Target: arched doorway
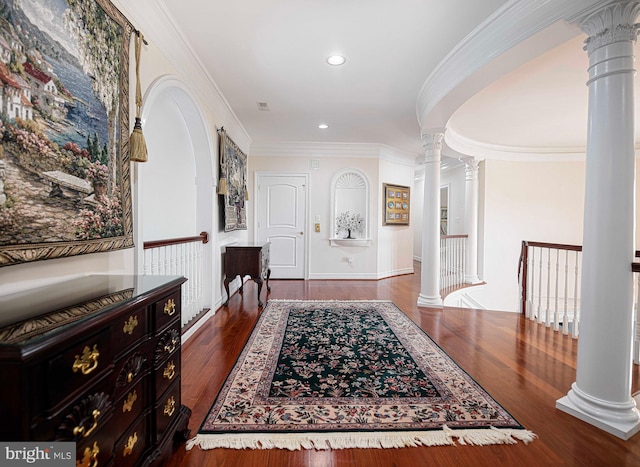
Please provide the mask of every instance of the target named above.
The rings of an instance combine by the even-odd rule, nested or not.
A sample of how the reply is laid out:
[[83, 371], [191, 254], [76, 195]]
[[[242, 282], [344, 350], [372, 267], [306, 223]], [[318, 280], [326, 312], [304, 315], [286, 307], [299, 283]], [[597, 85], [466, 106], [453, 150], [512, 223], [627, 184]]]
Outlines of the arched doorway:
[[[215, 149], [206, 120], [188, 89], [181, 81], [172, 77], [163, 77], [152, 83], [145, 96], [142, 117], [144, 134], [148, 152], [148, 162], [136, 165], [134, 175], [135, 210], [134, 229], [137, 250], [135, 270], [139, 274], [143, 274], [143, 242], [153, 240], [193, 236], [206, 231], [210, 236], [217, 232], [217, 218], [214, 214], [215, 187], [213, 165]], [[219, 255], [213, 255], [213, 241], [204, 245], [203, 288], [203, 304], [205, 308], [212, 308], [213, 296], [214, 271], [219, 270]]]

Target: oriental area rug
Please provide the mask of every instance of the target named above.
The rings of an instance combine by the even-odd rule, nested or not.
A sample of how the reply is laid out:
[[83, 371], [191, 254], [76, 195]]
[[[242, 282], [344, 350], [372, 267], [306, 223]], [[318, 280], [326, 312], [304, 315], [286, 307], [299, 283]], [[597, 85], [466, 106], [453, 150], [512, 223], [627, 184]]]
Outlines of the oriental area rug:
[[196, 437], [188, 441], [187, 448], [290, 449], [392, 448], [426, 445], [474, 444], [472, 445], [527, 443], [536, 438], [533, 433], [525, 429], [391, 301], [309, 301], [269, 300], [242, 352], [202, 424]]

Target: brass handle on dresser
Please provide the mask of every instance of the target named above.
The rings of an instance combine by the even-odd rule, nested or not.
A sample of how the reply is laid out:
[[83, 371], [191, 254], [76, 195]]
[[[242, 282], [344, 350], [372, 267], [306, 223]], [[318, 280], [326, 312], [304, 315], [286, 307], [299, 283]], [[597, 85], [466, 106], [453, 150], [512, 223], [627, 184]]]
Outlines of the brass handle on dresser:
[[131, 454], [135, 445], [138, 441], [137, 432], [134, 432], [134, 434], [128, 438], [126, 445], [124, 446], [123, 453], [123, 457], [125, 457]]
[[165, 303], [164, 308], [164, 313], [168, 315], [168, 316], [172, 316], [175, 313], [176, 309], [175, 303], [174, 299], [170, 299]]
[[163, 377], [169, 380], [171, 380], [175, 375], [175, 363], [172, 361], [168, 363], [163, 372]]
[[170, 418], [173, 414], [175, 410], [175, 406], [176, 404], [175, 400], [173, 396], [171, 396], [168, 400], [164, 407], [163, 414], [169, 416]]
[[124, 322], [123, 331], [126, 334], [132, 335], [134, 330], [137, 326], [139, 324], [137, 316], [130, 316], [128, 320]]
[[174, 337], [174, 339], [173, 337], [168, 345], [167, 343], [164, 347], [164, 350], [168, 353], [172, 353], [176, 348], [178, 343], [178, 339]]
[[93, 447], [85, 447], [82, 459], [76, 461], [76, 467], [98, 467], [98, 456], [100, 451], [97, 442], [94, 442]]
[[134, 403], [137, 399], [137, 391], [135, 390], [131, 393], [129, 393], [127, 398], [123, 403], [122, 412], [124, 413], [128, 411], [130, 412], [132, 410]]
[[73, 429], [73, 434], [77, 436], [77, 435], [81, 434], [83, 438], [88, 437], [97, 427], [98, 423], [98, 419], [100, 415], [100, 411], [98, 409], [94, 409], [92, 413], [93, 417], [93, 424], [89, 430], [85, 432], [85, 426], [83, 425], [78, 426]]
[[83, 375], [87, 375], [97, 368], [98, 362], [99, 352], [97, 348], [97, 344], [95, 344], [92, 351], [88, 346], [84, 346], [83, 352], [81, 356], [77, 355], [75, 356], [75, 360], [72, 369], [74, 373], [80, 370]]

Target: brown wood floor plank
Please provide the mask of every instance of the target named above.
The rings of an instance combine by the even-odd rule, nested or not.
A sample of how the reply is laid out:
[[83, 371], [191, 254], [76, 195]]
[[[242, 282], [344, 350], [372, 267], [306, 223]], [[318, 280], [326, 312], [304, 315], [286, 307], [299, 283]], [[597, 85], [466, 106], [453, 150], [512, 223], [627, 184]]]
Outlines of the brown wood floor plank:
[[[512, 445], [425, 447], [395, 449], [352, 449], [328, 451], [244, 450], [219, 449], [206, 451], [196, 447], [187, 452], [182, 445], [178, 446], [167, 465], [177, 467], [193, 466], [212, 467], [342, 467], [495, 466], [640, 466], [640, 435], [623, 441], [555, 409], [555, 401], [565, 395], [575, 379], [576, 341], [523, 318], [517, 314], [456, 308], [442, 310], [418, 309], [416, 304], [420, 286], [419, 265], [415, 265], [417, 273], [376, 281], [272, 280], [269, 298], [317, 300], [328, 299], [390, 299], [419, 325], [468, 373], [522, 424], [538, 435], [538, 439], [528, 445], [521, 443]], [[228, 307], [222, 308], [184, 345], [182, 353], [183, 402], [193, 410], [190, 427], [194, 436], [259, 317], [255, 285], [251, 282], [245, 285], [244, 294], [231, 297]], [[640, 368], [633, 365], [633, 391], [640, 389]]]

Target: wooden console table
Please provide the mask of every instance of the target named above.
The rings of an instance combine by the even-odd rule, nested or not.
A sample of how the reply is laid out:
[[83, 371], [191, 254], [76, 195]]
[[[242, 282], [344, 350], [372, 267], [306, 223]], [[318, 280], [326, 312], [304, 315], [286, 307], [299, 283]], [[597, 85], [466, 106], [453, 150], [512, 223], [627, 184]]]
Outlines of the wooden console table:
[[[249, 275], [256, 283], [258, 287], [258, 307], [263, 306], [260, 296], [264, 279], [266, 280], [267, 292], [271, 290], [269, 284], [269, 279], [271, 272], [269, 265], [269, 252], [270, 242], [259, 242], [257, 243], [252, 243], [229, 245], [225, 247], [224, 260], [224, 272], [225, 274], [224, 285], [227, 295], [227, 299], [224, 305], [227, 306], [229, 299], [229, 283], [239, 275], [241, 279], [245, 276]], [[239, 292], [243, 293], [243, 282], [241, 282]]]

